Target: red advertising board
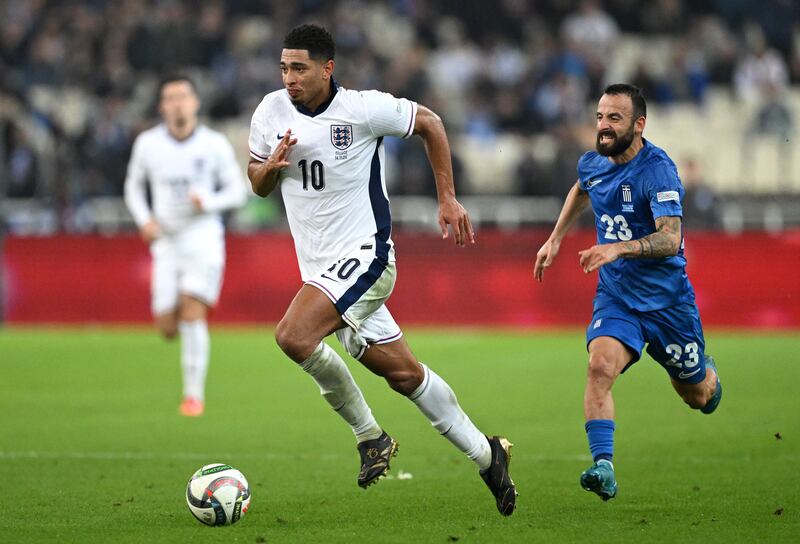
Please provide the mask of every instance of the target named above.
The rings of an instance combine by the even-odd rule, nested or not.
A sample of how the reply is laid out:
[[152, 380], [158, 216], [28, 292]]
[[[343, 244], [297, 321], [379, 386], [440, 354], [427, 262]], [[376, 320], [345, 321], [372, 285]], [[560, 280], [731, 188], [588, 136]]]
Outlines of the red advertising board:
[[[511, 232], [479, 232], [475, 246], [460, 248], [429, 234], [397, 233], [398, 282], [388, 306], [401, 324], [542, 326], [547, 325], [585, 325], [590, 317], [596, 274], [585, 275], [578, 265], [577, 251], [594, 244], [594, 232], [578, 232], [565, 239], [559, 257], [540, 285], [532, 279], [534, 254], [547, 235], [545, 231]], [[9, 323], [133, 323], [149, 321], [150, 253], [136, 236], [105, 236], [10, 237], [4, 243], [4, 316]], [[746, 233], [734, 236], [717, 233], [688, 233], [686, 243], [689, 276], [695, 288], [704, 325], [768, 328], [800, 328], [800, 231], [773, 236], [765, 233]], [[277, 322], [301, 284], [291, 238], [283, 232], [228, 236], [226, 277], [220, 302], [211, 319], [219, 323]]]

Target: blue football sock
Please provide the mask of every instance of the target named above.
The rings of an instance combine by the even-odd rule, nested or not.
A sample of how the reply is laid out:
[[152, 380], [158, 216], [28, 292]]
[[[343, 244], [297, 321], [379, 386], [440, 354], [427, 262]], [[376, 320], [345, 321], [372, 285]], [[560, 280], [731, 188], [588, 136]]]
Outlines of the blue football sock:
[[585, 424], [585, 429], [587, 434], [590, 450], [594, 461], [596, 462], [602, 459], [612, 461], [613, 455], [613, 437], [615, 425], [613, 420], [603, 419], [588, 420]]

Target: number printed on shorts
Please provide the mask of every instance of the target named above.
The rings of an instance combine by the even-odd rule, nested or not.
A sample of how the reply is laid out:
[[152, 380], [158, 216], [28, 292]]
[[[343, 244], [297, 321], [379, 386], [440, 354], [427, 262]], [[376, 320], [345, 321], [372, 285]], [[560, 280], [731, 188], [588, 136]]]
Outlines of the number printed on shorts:
[[338, 262], [328, 269], [328, 272], [334, 272], [338, 266], [338, 270], [336, 273], [339, 279], [346, 280], [350, 278], [350, 277], [360, 265], [360, 261], [355, 258], [350, 258], [350, 259]]
[[[624, 216], [620, 215], [616, 215], [613, 219], [609, 214], [603, 214], [600, 219], [607, 227], [604, 235], [605, 239], [614, 240], [628, 241], [632, 239], [633, 234]], [[615, 233], [614, 231], [616, 226], [617, 232]]]
[[[684, 368], [689, 369], [695, 367], [699, 362], [699, 348], [697, 342], [691, 342], [683, 348], [677, 344], [669, 344], [665, 349], [666, 353], [673, 357], [665, 363], [666, 365], [678, 368]], [[683, 364], [679, 361], [685, 352], [687, 358], [686, 362]]]

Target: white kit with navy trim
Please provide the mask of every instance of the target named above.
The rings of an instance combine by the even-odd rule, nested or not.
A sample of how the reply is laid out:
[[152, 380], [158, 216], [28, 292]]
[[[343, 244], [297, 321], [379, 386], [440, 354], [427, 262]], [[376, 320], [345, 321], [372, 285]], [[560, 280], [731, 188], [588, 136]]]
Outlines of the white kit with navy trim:
[[[375, 264], [369, 267], [376, 280], [386, 264], [394, 260], [389, 203], [385, 185], [383, 136], [408, 137], [412, 134], [417, 110], [417, 103], [377, 91], [353, 91], [332, 84], [332, 98], [312, 113], [301, 106], [295, 106], [284, 89], [267, 94], [255, 111], [251, 123], [249, 142], [251, 158], [265, 162], [288, 128], [297, 141], [287, 158], [291, 165], [281, 171], [279, 182], [303, 280], [308, 281], [344, 256], [374, 243]], [[348, 303], [345, 299], [338, 309], [343, 313]]]

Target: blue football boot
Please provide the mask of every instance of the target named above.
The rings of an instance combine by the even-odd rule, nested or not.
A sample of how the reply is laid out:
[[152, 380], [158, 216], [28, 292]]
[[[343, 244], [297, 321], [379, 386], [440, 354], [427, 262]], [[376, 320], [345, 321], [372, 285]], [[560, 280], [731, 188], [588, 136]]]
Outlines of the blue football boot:
[[581, 485], [585, 490], [593, 492], [600, 496], [605, 501], [614, 498], [617, 492], [617, 485], [614, 473], [613, 465], [609, 460], [601, 459], [581, 474], [580, 481]]
[[699, 410], [705, 414], [710, 414], [716, 410], [721, 400], [723, 390], [717, 369], [712, 356], [708, 355], [705, 355], [705, 366], [712, 368], [715, 372], [717, 380], [715, 391], [713, 395], [704, 407]]

